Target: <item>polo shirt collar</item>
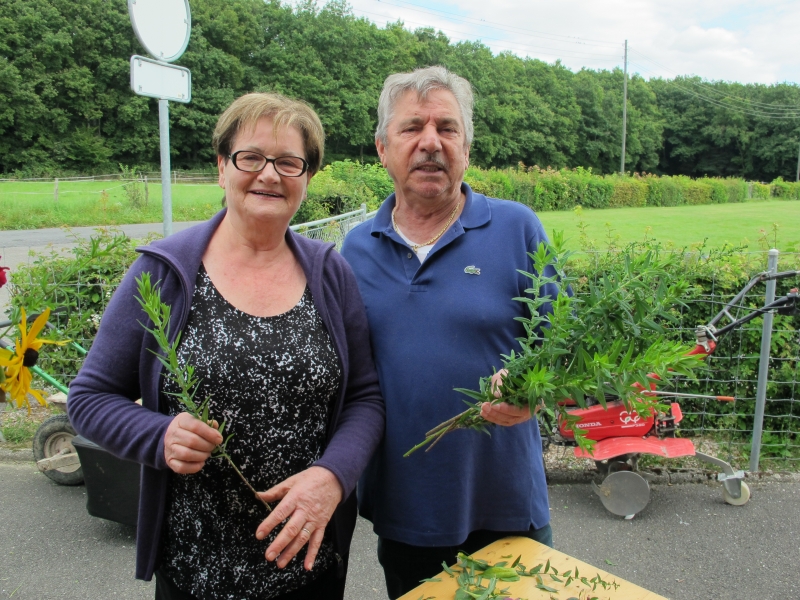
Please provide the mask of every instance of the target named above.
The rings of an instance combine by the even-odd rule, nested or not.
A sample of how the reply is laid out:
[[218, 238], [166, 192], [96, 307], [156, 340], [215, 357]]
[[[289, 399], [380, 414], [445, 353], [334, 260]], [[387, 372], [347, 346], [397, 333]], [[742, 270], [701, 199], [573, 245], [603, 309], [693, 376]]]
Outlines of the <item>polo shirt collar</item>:
[[[476, 228], [484, 225], [491, 220], [491, 212], [487, 198], [482, 194], [475, 194], [468, 184], [462, 181], [461, 188], [465, 195], [465, 205], [457, 222], [464, 229]], [[391, 214], [396, 204], [396, 195], [392, 192], [381, 205], [373, 220], [370, 234], [377, 237], [381, 234], [392, 235], [393, 231]]]

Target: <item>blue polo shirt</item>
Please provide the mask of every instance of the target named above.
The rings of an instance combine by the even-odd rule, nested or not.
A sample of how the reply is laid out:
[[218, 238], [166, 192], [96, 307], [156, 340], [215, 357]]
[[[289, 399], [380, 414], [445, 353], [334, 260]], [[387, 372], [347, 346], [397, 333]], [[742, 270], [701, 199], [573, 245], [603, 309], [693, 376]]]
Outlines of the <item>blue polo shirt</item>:
[[[357, 226], [347, 237], [341, 252], [354, 270], [366, 308], [380, 384], [386, 405], [386, 434], [358, 485], [360, 514], [374, 523], [374, 531], [382, 537], [417, 546], [446, 546], [460, 544], [474, 530], [519, 531], [542, 527], [549, 522], [548, 496], [536, 420], [512, 427], [492, 427], [491, 436], [467, 429], [449, 433], [429, 452], [421, 450], [404, 459], [403, 454], [426, 437], [424, 433], [465, 409], [466, 396], [453, 390], [458, 387], [476, 389], [481, 378], [502, 367], [501, 355], [520, 348], [517, 339], [526, 335], [523, 327], [514, 317], [528, 316], [526, 305], [511, 298], [522, 296], [531, 282], [517, 271], [532, 271], [529, 255], [547, 235], [534, 212], [520, 203], [488, 198], [461, 184], [467, 198], [461, 216], [437, 242], [423, 264], [393, 229], [390, 214], [395, 205], [394, 193], [385, 200], [374, 219]], [[556, 289], [544, 290], [554, 298]]]

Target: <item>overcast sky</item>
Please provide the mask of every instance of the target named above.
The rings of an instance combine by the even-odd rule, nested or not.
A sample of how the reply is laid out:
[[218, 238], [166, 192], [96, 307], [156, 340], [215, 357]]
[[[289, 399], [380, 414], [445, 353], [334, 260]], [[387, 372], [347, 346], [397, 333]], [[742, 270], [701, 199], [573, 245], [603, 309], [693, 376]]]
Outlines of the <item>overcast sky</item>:
[[364, 17], [382, 27], [388, 22], [402, 20], [407, 28], [432, 27], [445, 33], [451, 41], [479, 40], [496, 52], [511, 51], [518, 55], [538, 58], [550, 63], [558, 59], [570, 68], [612, 69], [623, 64], [624, 40], [629, 40], [629, 70], [648, 78], [656, 76], [671, 78], [677, 75], [697, 75], [709, 80], [769, 83], [800, 81], [800, 1], [796, 0], [581, 0], [467, 0], [430, 2], [425, 0], [349, 0], [355, 15]]

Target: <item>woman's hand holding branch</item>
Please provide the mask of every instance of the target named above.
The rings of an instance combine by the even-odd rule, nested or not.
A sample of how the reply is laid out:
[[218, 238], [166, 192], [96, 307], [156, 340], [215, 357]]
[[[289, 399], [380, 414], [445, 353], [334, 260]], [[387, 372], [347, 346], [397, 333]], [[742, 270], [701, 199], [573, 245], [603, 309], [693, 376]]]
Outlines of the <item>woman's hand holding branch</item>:
[[224, 441], [222, 436], [213, 425], [208, 425], [185, 411], [173, 418], [164, 436], [164, 455], [167, 466], [176, 473], [185, 474], [191, 474], [200, 471], [216, 446]]

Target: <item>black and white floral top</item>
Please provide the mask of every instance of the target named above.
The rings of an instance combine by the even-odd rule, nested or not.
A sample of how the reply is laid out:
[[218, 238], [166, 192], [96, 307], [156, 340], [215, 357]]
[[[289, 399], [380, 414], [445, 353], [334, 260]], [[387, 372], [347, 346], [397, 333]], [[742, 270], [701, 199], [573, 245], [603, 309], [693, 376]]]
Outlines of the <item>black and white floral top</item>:
[[[316, 310], [308, 287], [297, 305], [285, 313], [272, 317], [254, 317], [233, 307], [217, 291], [202, 265], [197, 277], [191, 309], [178, 352], [181, 364], [193, 364], [200, 381], [197, 400], [210, 396], [210, 416], [226, 423], [224, 435], [234, 434], [227, 446], [229, 455], [255, 489], [262, 491], [311, 466], [323, 452], [330, 413], [342, 380], [341, 366], [328, 332]], [[264, 541], [256, 541], [255, 530], [268, 513], [224, 459], [210, 459], [197, 475], [172, 475], [162, 540], [160, 568], [181, 590], [205, 600], [270, 599], [308, 584], [335, 562], [331, 541], [325, 538], [311, 573], [304, 570], [305, 547], [283, 570], [265, 560], [265, 550], [277, 534], [276, 530]], [[184, 410], [175, 396], [169, 394], [178, 390], [174, 382], [162, 381], [162, 400], [171, 416]]]

